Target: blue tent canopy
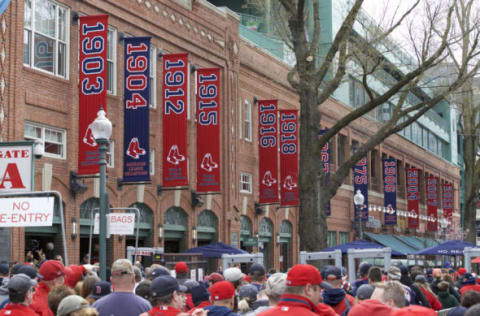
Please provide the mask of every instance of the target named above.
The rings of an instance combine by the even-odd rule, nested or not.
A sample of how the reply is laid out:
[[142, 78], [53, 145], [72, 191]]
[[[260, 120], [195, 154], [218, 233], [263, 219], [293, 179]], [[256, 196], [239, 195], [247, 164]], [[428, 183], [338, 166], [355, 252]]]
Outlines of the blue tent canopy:
[[208, 245], [192, 248], [182, 253], [201, 253], [203, 257], [210, 258], [220, 258], [224, 254], [248, 254], [248, 252], [231, 246], [227, 244], [221, 242], [217, 242]]
[[[371, 242], [363, 240], [356, 240], [351, 242], [331, 247], [321, 250], [324, 251], [333, 251], [338, 249], [342, 251], [342, 254], [346, 254], [349, 248], [350, 249], [365, 249], [380, 248], [384, 248], [384, 246]], [[396, 251], [392, 249], [392, 255], [398, 256], [402, 256], [403, 254]]]
[[9, 4], [11, 0], [0, 0], [0, 16], [5, 11]]
[[457, 240], [451, 240], [439, 244], [435, 246], [428, 248], [413, 253], [411, 254], [418, 255], [451, 255], [449, 256], [463, 255], [464, 247], [475, 247], [470, 243], [465, 241]]

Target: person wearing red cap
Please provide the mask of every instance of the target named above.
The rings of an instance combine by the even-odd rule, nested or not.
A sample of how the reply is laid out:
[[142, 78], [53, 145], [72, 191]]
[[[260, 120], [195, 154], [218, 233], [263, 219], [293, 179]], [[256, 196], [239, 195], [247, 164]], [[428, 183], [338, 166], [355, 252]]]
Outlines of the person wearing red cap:
[[209, 284], [209, 286], [211, 286], [216, 283], [222, 281], [224, 281], [224, 277], [220, 274], [215, 272], [213, 274], [212, 272], [209, 276], [205, 277]]
[[395, 310], [389, 315], [391, 316], [437, 316], [437, 312], [429, 308], [417, 305], [412, 305], [396, 310]]
[[54, 315], [48, 306], [48, 300], [47, 298], [51, 288], [55, 286], [64, 284], [65, 278], [65, 268], [62, 263], [56, 260], [48, 260], [42, 264], [38, 272], [41, 280], [36, 288], [32, 301], [29, 306], [33, 310], [40, 316], [52, 316]]
[[204, 310], [208, 311], [208, 316], [238, 316], [232, 311], [234, 303], [235, 289], [232, 283], [228, 281], [219, 281], [214, 284], [209, 288], [210, 296], [210, 300], [213, 305], [204, 307]]
[[331, 307], [320, 303], [322, 294], [320, 285], [322, 281], [320, 273], [314, 266], [306, 264], [297, 264], [290, 269], [287, 275], [285, 294], [282, 295], [278, 304], [266, 311], [257, 315], [260, 316], [291, 315], [300, 316], [334, 316], [338, 315]]
[[185, 263], [187, 262], [177, 262], [174, 267], [176, 274], [176, 278], [180, 286], [181, 285], [182, 285], [189, 280], [188, 276], [189, 270], [188, 265]]

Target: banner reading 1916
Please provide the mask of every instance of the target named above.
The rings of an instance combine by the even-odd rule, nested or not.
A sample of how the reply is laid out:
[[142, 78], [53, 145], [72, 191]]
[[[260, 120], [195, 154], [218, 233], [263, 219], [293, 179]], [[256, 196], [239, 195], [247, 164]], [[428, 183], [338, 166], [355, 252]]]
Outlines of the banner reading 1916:
[[[360, 209], [360, 217], [362, 222], [368, 222], [368, 164], [367, 157], [364, 157], [356, 163], [353, 169], [354, 183], [354, 194], [356, 194], [357, 190], [361, 190], [360, 191], [364, 197], [364, 202]], [[355, 209], [355, 221], [359, 221], [359, 215], [356, 206]]]
[[419, 224], [419, 189], [418, 170], [414, 168], [409, 168], [407, 171], [407, 205], [409, 214], [408, 221], [408, 228], [418, 228]]
[[99, 172], [99, 159], [97, 145], [96, 141], [92, 133], [91, 124], [97, 118], [97, 113], [102, 106], [105, 112], [107, 110], [106, 97], [107, 63], [107, 47], [108, 15], [97, 15], [95, 16], [82, 16], [79, 18], [80, 24], [79, 30], [80, 34], [79, 45], [79, 121], [78, 145], [79, 143], [78, 156], [78, 174], [94, 174]]
[[124, 90], [124, 138], [123, 181], [128, 182], [144, 182], [150, 180], [149, 163], [149, 97], [150, 89], [149, 85], [150, 67], [150, 37], [132, 37], [124, 39], [125, 72], [124, 79], [125, 83]]
[[163, 187], [169, 187], [188, 186], [187, 144], [187, 103], [189, 95], [188, 90], [188, 54], [183, 53], [181, 54], [168, 54], [163, 56], [163, 156]]
[[280, 145], [280, 163], [281, 195], [280, 206], [295, 206], [299, 205], [298, 176], [298, 127], [298, 110], [280, 110], [279, 113]]
[[[323, 170], [325, 173], [325, 185], [328, 185], [330, 174], [330, 143], [328, 142], [322, 147], [321, 152], [321, 162], [323, 165]], [[329, 200], [326, 204], [326, 212], [327, 216], [331, 216], [331, 204]], [[318, 135], [319, 139], [329, 130], [327, 128], [319, 131]]]
[[431, 176], [426, 178], [427, 184], [426, 182], [427, 204], [427, 216], [435, 219], [435, 221], [427, 221], [427, 231], [437, 231], [437, 210], [438, 204], [437, 206], [438, 196], [438, 178]]
[[205, 68], [203, 69], [198, 69], [196, 73], [197, 91], [197, 192], [220, 192], [220, 96], [220, 68]]
[[258, 100], [258, 111], [259, 125], [258, 129], [259, 137], [259, 204], [270, 203], [279, 203], [278, 190], [278, 143], [277, 139], [278, 135], [277, 108], [278, 100]]
[[383, 160], [384, 191], [384, 207], [389, 211], [386, 213], [384, 213], [384, 219], [385, 225], [396, 225], [397, 223], [396, 208], [397, 210], [396, 201], [396, 189], [397, 177], [396, 158], [388, 158]]

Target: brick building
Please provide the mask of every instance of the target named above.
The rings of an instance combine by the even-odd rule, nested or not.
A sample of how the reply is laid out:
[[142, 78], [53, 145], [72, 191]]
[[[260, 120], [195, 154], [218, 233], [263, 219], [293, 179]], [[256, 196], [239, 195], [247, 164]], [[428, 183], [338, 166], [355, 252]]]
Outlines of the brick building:
[[[2, 57], [1, 70], [2, 94], [0, 116], [2, 141], [40, 139], [45, 142], [45, 156], [35, 162], [35, 190], [59, 190], [64, 200], [67, 245], [70, 262], [78, 262], [87, 253], [91, 211], [98, 207], [99, 179], [80, 179], [88, 188], [84, 193], [71, 193], [69, 174], [77, 169], [78, 110], [78, 15], [109, 14], [107, 117], [113, 122], [112, 144], [110, 148], [107, 185], [111, 207], [137, 207], [141, 210], [140, 247], [164, 247], [165, 252], [177, 252], [218, 240], [253, 252], [260, 249], [251, 242], [256, 236], [262, 243], [266, 266], [284, 270], [298, 260], [297, 208], [263, 207], [263, 213], [259, 215], [254, 210], [258, 195], [257, 109], [253, 99], [278, 99], [281, 109], [298, 109], [298, 98], [285, 79], [290, 66], [239, 33], [239, 16], [229, 9], [216, 7], [205, 0], [13, 0], [1, 18], [2, 40], [0, 49]], [[161, 133], [162, 75], [160, 53], [188, 52], [190, 64], [199, 67], [219, 67], [221, 71], [221, 153], [222, 194], [202, 196], [203, 206], [192, 207], [190, 190], [162, 190], [161, 182], [162, 137]], [[151, 173], [152, 184], [118, 186], [122, 174], [123, 122], [123, 37], [128, 36], [152, 36], [152, 92], [150, 114]], [[452, 182], [456, 190], [454, 218], [459, 221], [458, 191], [459, 183], [458, 167], [422, 149], [402, 136], [394, 135], [369, 155], [372, 178], [370, 204], [383, 205], [380, 162], [384, 154], [399, 159], [401, 169], [408, 165], [418, 167], [425, 174], [437, 175], [444, 181]], [[10, 261], [23, 261], [25, 252], [31, 248], [32, 240], [37, 240], [44, 249], [47, 242], [54, 242], [55, 248], [49, 255], [61, 252], [60, 218], [56, 212], [53, 227], [2, 230], [11, 239]], [[354, 239], [353, 220], [353, 198], [351, 181], [346, 181], [332, 202], [332, 216], [328, 220], [329, 238], [337, 243]], [[351, 144], [372, 133], [379, 126], [373, 121], [361, 118], [334, 140], [333, 168], [349, 149]], [[194, 108], [194, 73], [190, 77], [190, 96], [188, 130], [190, 163], [196, 156]], [[125, 256], [126, 246], [134, 244], [133, 236], [113, 236], [108, 240], [110, 260]], [[332, 98], [323, 123], [327, 127], [350, 109]], [[195, 190], [196, 164], [189, 163], [189, 189]], [[399, 179], [399, 193], [405, 195], [405, 175]], [[401, 220], [395, 233], [407, 232]], [[400, 199], [398, 209], [406, 209], [405, 200]], [[422, 222], [417, 233], [423, 235], [422, 226]], [[383, 232], [373, 228], [369, 232]], [[374, 217], [383, 221], [378, 213]]]

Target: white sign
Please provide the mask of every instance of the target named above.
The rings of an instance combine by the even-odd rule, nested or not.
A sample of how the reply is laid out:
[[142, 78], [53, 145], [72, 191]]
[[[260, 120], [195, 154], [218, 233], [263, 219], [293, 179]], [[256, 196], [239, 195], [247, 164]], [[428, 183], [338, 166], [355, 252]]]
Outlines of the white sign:
[[33, 180], [32, 176], [33, 172], [33, 146], [30, 144], [0, 145], [0, 192], [22, 191], [29, 192], [33, 190]]
[[[110, 213], [106, 215], [106, 235], [108, 236], [112, 234], [117, 235], [134, 235], [135, 221], [135, 214], [129, 213]], [[96, 213], [95, 217], [94, 226], [94, 230], [93, 234], [99, 234], [99, 213]]]
[[54, 203], [54, 197], [33, 197], [29, 198], [0, 198], [0, 227], [29, 227], [52, 226]]

